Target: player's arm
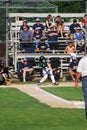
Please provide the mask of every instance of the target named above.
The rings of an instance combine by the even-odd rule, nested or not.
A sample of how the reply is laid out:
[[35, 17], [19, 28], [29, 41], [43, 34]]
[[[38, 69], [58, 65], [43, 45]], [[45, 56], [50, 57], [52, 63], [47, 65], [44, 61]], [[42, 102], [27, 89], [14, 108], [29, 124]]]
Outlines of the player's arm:
[[76, 72], [76, 75], [75, 86], [77, 89], [79, 87], [78, 84], [81, 74], [80, 72]]

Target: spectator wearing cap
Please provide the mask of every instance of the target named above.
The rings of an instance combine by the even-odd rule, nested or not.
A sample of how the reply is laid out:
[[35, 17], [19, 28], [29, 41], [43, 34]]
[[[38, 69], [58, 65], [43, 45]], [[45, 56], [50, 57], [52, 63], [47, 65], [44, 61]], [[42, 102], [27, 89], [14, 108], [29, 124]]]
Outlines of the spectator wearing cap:
[[84, 36], [83, 38], [84, 34], [84, 30], [80, 27], [76, 27], [75, 30], [74, 37], [75, 41], [74, 39], [75, 47], [76, 49], [78, 44], [78, 46], [80, 46], [79, 52], [81, 52], [85, 51], [84, 48], [84, 42], [85, 44], [84, 40]]
[[73, 81], [75, 81], [76, 72], [78, 64], [78, 60], [77, 57], [73, 56], [72, 59], [72, 60], [69, 64], [69, 73]]
[[58, 34], [57, 30], [56, 30], [54, 25], [52, 25], [51, 24], [50, 29], [47, 34], [48, 38], [48, 39], [50, 50], [58, 50], [59, 45], [58, 44]]
[[32, 28], [34, 29], [32, 31], [33, 35], [36, 29], [40, 30], [40, 33], [43, 35], [45, 33], [44, 28], [44, 26], [41, 22], [39, 18], [38, 19], [37, 17], [36, 22], [33, 26]]
[[39, 48], [38, 47], [38, 45], [42, 37], [42, 33], [39, 32], [41, 31], [37, 28], [36, 28], [33, 34], [33, 39], [35, 43], [35, 49]]
[[68, 34], [69, 37], [69, 34], [74, 34], [75, 32], [75, 28], [77, 27], [81, 27], [79, 23], [78, 24], [76, 17], [75, 19], [74, 17], [73, 22], [70, 26]]
[[36, 28], [33, 35], [33, 39], [35, 43], [35, 52], [47, 52], [48, 50], [48, 46], [49, 48], [48, 42], [45, 41], [47, 41], [47, 37], [41, 34], [39, 29]]
[[22, 73], [23, 78], [23, 82], [26, 82], [26, 74], [27, 72], [32, 73], [33, 69], [33, 67], [30, 61], [26, 59], [25, 60], [24, 58], [23, 63], [20, 69], [20, 73]]

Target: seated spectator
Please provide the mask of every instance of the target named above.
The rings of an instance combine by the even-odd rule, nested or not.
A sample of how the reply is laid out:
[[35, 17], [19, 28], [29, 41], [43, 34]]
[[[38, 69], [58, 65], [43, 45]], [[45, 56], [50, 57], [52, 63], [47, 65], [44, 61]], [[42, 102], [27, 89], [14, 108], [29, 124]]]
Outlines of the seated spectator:
[[81, 27], [79, 23], [78, 24], [77, 19], [73, 19], [73, 23], [71, 24], [69, 29], [68, 36], [71, 34], [74, 34], [75, 32], [75, 28], [77, 27]]
[[58, 81], [60, 78], [60, 71], [61, 73], [60, 65], [61, 63], [59, 58], [58, 58], [53, 57], [49, 59], [50, 61], [50, 62], [52, 69], [53, 74], [56, 81]]
[[69, 27], [64, 25], [63, 32], [63, 37], [67, 37], [65, 38], [69, 39]]
[[54, 25], [52, 25], [51, 24], [50, 29], [47, 34], [48, 38], [48, 42], [49, 44], [50, 50], [58, 50], [59, 46], [58, 41], [58, 34], [57, 30], [56, 30]]
[[33, 67], [30, 61], [26, 59], [24, 59], [23, 63], [20, 68], [20, 73], [22, 73], [23, 78], [23, 82], [26, 82], [26, 75], [28, 71], [30, 74], [33, 72]]
[[27, 27], [28, 31], [29, 30], [29, 26], [27, 24], [27, 20], [23, 20], [23, 23], [20, 28], [20, 32], [23, 31], [24, 26]]
[[82, 26], [85, 30], [86, 28], [86, 23], [87, 19], [86, 21], [87, 17], [87, 14], [85, 14], [81, 22], [82, 22]]
[[53, 21], [52, 20], [52, 16], [53, 15], [49, 14], [46, 19], [45, 25], [46, 27], [47, 32], [50, 28], [50, 26], [51, 26]]
[[37, 28], [41, 31], [40, 32], [42, 36], [45, 32], [44, 29], [44, 25], [41, 23], [39, 17], [38, 19], [37, 17], [36, 22], [33, 26], [32, 29], [33, 27], [32, 33], [34, 34], [36, 28]]
[[77, 57], [77, 54], [76, 53], [72, 53], [70, 54], [71, 58], [70, 56], [70, 62], [72, 62], [72, 58], [73, 59]]
[[64, 53], [71, 54], [72, 53], [76, 53], [77, 51], [72, 43], [70, 41], [69, 45], [67, 45], [64, 51]]
[[0, 61], [0, 78], [1, 76], [0, 82], [4, 83], [6, 85], [9, 83], [11, 83], [11, 79], [9, 77], [8, 72], [8, 68], [4, 66], [4, 62], [2, 61]]
[[49, 48], [48, 42], [43, 38], [42, 38], [39, 43], [35, 51], [36, 52], [49, 52], [50, 49]]
[[78, 59], [75, 57], [73, 57], [72, 62], [69, 63], [69, 73], [73, 81], [75, 81], [76, 72], [78, 64]]
[[50, 62], [47, 62], [47, 59], [43, 56], [42, 55], [39, 59], [39, 64], [41, 68], [42, 66], [42, 71], [43, 75], [42, 79], [39, 81], [38, 85], [41, 85], [48, 77], [49, 75], [51, 79], [53, 84], [55, 85], [59, 85], [58, 84], [55, 80], [52, 70], [52, 68]]
[[69, 39], [73, 46], [75, 46], [75, 50], [76, 48], [74, 41], [75, 39], [74, 34], [70, 34], [70, 35]]
[[74, 35], [75, 41], [74, 39], [75, 47], [76, 49], [78, 44], [79, 47], [80, 45], [80, 51], [79, 49], [80, 53], [82, 49], [83, 51], [82, 47], [83, 48], [85, 43], [84, 40], [82, 28], [78, 27], [77, 28], [76, 26]]
[[59, 14], [56, 18], [56, 22], [55, 20], [58, 33], [58, 36], [63, 37], [64, 24], [64, 21], [60, 15]]
[[23, 29], [23, 30], [20, 34], [20, 39], [21, 43], [20, 44], [20, 48], [24, 49], [26, 53], [27, 52], [31, 52], [29, 53], [34, 52], [34, 49], [32, 39], [32, 34], [28, 29], [28, 28], [24, 26]]
[[38, 28], [36, 28], [33, 35], [33, 39], [35, 43], [35, 48], [37, 48], [40, 41], [43, 36], [42, 37], [42, 33], [40, 33], [40, 29]]
[[71, 34], [70, 37], [70, 41], [73, 43], [75, 39], [74, 34]]

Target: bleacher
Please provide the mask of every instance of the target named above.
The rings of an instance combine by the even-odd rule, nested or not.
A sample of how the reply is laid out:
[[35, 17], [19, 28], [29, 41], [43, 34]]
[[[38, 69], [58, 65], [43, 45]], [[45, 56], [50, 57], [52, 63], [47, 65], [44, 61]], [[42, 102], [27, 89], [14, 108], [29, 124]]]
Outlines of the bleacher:
[[[64, 73], [68, 68], [68, 63], [66, 59], [68, 58], [69, 60], [70, 56], [71, 55], [65, 54], [64, 55], [64, 50], [67, 45], [69, 41], [65, 38], [61, 38], [58, 40], [59, 46], [59, 50], [54, 53], [50, 52], [51, 53], [24, 53], [17, 48], [19, 48], [20, 40], [19, 42], [19, 37], [18, 33], [21, 25], [22, 25], [22, 20], [20, 20], [20, 17], [24, 19], [28, 19], [28, 24], [31, 28], [32, 30], [32, 26], [35, 22], [36, 21], [32, 22], [31, 21], [32, 18], [35, 19], [38, 17], [42, 19], [46, 18], [48, 14], [49, 13], [9, 13], [9, 15], [10, 19], [14, 18], [14, 21], [10, 23], [10, 29], [9, 46], [9, 57], [12, 57], [13, 59], [13, 64], [16, 72], [17, 70], [17, 63], [19, 60], [23, 60], [26, 57], [30, 57], [37, 58], [41, 56], [42, 55], [43, 55], [48, 58], [55, 57], [59, 58], [60, 60], [61, 78], [62, 78]], [[69, 22], [65, 22], [65, 26], [66, 26], [70, 27], [68, 26], [72, 23], [71, 19], [75, 18], [80, 19], [78, 18], [83, 18], [83, 17], [85, 13], [71, 13], [73, 14], [66, 13], [68, 14], [64, 13], [63, 14], [61, 13], [51, 13], [51, 14], [53, 17], [53, 22], [54, 20], [57, 15], [61, 15], [61, 17], [65, 19], [65, 18], [69, 18], [70, 20]], [[77, 57], [83, 57], [83, 54], [77, 54]], [[45, 25], [45, 24], [43, 21], [42, 23]], [[81, 24], [80, 20], [79, 23]]]

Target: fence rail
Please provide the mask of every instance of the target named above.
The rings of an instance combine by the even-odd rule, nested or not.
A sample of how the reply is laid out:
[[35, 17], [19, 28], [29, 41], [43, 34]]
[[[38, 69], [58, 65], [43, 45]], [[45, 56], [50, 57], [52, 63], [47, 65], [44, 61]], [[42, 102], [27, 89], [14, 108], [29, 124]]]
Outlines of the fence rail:
[[50, 14], [54, 17], [57, 17], [55, 16], [59, 15], [64, 18], [71, 18], [75, 17], [78, 18], [83, 17], [85, 13], [9, 13], [9, 17], [17, 17], [21, 18], [19, 17], [24, 18], [37, 18], [38, 17], [42, 18], [46, 18], [48, 14]]

